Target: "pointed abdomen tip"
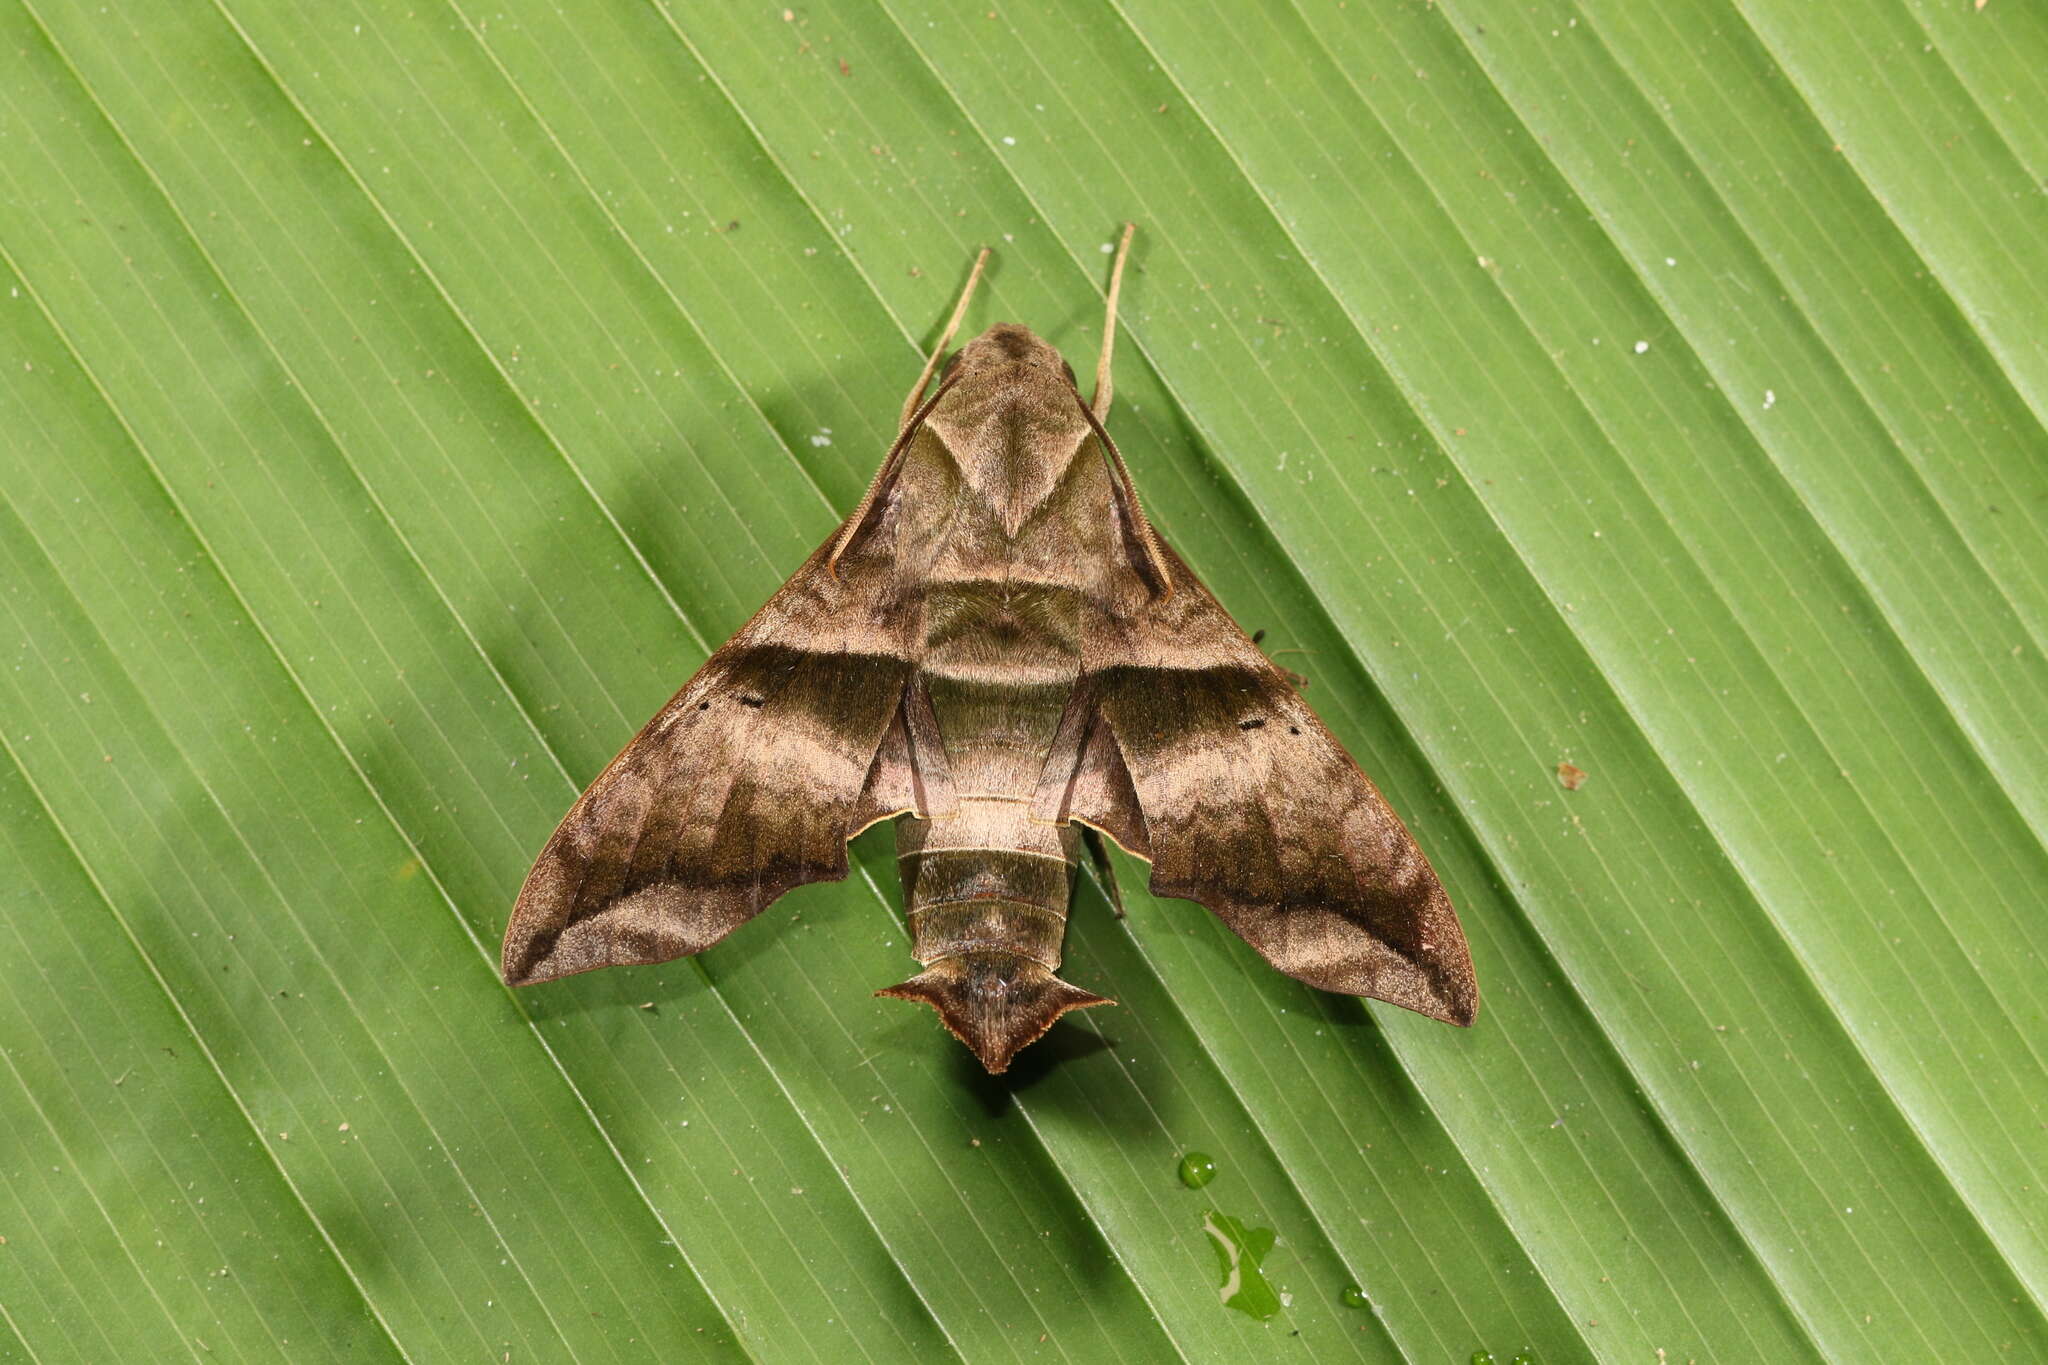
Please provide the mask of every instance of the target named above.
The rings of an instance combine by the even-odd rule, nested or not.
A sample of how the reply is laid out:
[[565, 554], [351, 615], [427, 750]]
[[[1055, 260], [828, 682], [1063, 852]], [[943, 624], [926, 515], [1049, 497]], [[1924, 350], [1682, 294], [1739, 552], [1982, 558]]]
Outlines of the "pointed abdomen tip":
[[977, 952], [940, 960], [915, 977], [875, 993], [879, 996], [928, 1004], [937, 1011], [944, 1026], [971, 1049], [990, 1074], [1002, 1074], [1020, 1050], [1041, 1037], [1069, 1010], [1116, 1003], [1063, 981], [1041, 963], [1011, 953]]

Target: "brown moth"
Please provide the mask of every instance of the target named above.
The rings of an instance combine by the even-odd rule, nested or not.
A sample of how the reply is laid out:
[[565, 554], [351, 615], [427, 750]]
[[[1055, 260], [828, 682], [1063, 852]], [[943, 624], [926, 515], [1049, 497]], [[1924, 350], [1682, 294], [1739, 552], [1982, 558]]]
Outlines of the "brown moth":
[[981, 274], [985, 250], [903, 409], [899, 434], [862, 500], [840, 528], [700, 670], [581, 795], [541, 853], [517, 899], [503, 949], [504, 977], [519, 986], [609, 965], [658, 962], [708, 949], [794, 886], [847, 875], [846, 841], [872, 824], [893, 819], [917, 975], [878, 994], [928, 1004], [993, 1074], [1069, 1010], [1113, 1003], [1057, 977], [1076, 865], [1085, 846], [1115, 899], [1103, 837], [1151, 864], [1152, 891], [1204, 903], [1281, 971], [1323, 990], [1378, 998], [1461, 1026], [1473, 1021], [1478, 993], [1460, 924], [1427, 860], [1372, 783], [1147, 521], [1122, 458], [1103, 425], [1111, 403], [1110, 356], [1129, 226], [1112, 270], [1095, 394], [1085, 401], [1060, 354], [1021, 325], [997, 324], [967, 344], [924, 396]]

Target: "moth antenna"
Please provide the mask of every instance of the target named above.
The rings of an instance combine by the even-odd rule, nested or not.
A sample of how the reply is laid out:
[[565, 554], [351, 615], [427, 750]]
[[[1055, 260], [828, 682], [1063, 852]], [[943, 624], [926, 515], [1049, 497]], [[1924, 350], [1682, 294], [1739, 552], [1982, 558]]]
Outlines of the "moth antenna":
[[1149, 570], [1162, 600], [1170, 599], [1174, 592], [1173, 580], [1157, 537], [1141, 507], [1136, 490], [1119, 450], [1092, 409], [1084, 405], [1080, 410], [1101, 444], [1114, 475], [1112, 492], [1127, 520], [1133, 536], [1138, 541], [1145, 563], [1141, 568]]
[[919, 377], [904, 404], [899, 419], [899, 429], [908, 424], [924, 396], [924, 392], [960, 325], [983, 272], [990, 249], [984, 246], [979, 252], [954, 309], [940, 337], [930, 353]]
[[1135, 230], [1135, 222], [1126, 222], [1114, 260], [1107, 293], [1105, 321], [1096, 375], [1094, 395], [1090, 403], [1090, 409], [1097, 422], [1105, 420], [1112, 400], [1113, 388], [1111, 364], [1122, 275]]

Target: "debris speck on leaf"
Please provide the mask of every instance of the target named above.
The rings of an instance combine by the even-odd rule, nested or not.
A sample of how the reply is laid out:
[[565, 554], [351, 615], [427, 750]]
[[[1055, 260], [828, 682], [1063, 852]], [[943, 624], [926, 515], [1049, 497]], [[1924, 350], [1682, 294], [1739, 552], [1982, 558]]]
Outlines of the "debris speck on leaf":
[[1587, 773], [1568, 761], [1558, 763], [1556, 770], [1558, 778], [1563, 787], [1568, 790], [1578, 790], [1588, 778]]

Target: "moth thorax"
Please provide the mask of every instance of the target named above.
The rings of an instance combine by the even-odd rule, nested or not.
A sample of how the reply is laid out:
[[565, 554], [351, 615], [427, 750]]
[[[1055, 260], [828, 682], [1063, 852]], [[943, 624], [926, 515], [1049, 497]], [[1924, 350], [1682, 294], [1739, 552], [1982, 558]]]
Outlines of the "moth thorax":
[[1051, 496], [1092, 431], [1072, 391], [1058, 373], [1022, 364], [992, 369], [961, 381], [929, 415], [925, 426], [943, 446], [965, 484], [1007, 538], [1015, 540], [1026, 522]]

